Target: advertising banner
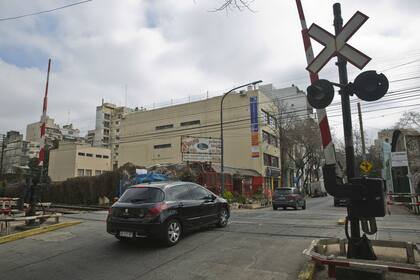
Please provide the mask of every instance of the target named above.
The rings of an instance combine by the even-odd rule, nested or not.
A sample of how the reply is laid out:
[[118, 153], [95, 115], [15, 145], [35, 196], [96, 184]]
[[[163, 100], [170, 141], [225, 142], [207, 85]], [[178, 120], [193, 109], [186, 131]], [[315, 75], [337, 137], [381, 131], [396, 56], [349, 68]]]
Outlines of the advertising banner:
[[251, 155], [254, 159], [255, 158], [259, 157], [259, 137], [258, 116], [258, 98], [257, 96], [253, 96], [251, 97], [250, 98], [250, 110], [251, 130]]
[[218, 138], [191, 137], [187, 136], [182, 136], [181, 139], [181, 150], [183, 161], [204, 162], [208, 162], [219, 163], [221, 155], [221, 140]]

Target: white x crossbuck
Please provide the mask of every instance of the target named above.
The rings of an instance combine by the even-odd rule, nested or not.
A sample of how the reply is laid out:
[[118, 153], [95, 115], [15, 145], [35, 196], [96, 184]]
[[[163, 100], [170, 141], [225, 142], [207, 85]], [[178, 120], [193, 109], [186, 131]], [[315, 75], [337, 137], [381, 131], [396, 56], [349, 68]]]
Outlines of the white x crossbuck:
[[331, 58], [339, 54], [355, 66], [361, 69], [371, 60], [371, 58], [346, 43], [359, 28], [367, 21], [368, 17], [361, 12], [357, 11], [353, 16], [343, 27], [340, 33], [336, 37], [316, 24], [312, 24], [308, 31], [308, 35], [326, 47], [312, 60], [306, 69], [313, 73], [318, 73]]

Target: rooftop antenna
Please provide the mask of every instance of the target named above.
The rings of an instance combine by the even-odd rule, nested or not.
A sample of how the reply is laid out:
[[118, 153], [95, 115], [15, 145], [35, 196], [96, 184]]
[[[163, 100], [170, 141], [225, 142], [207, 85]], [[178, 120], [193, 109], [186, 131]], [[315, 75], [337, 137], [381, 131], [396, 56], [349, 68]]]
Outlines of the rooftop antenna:
[[127, 84], [125, 84], [125, 107], [127, 107]]

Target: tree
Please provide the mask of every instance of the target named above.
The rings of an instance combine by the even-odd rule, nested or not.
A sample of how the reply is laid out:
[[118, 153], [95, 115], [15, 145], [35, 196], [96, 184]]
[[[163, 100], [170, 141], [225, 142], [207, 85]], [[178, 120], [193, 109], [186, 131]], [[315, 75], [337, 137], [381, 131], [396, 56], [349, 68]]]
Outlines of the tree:
[[247, 10], [253, 11], [250, 6], [250, 4], [255, 0], [225, 0], [223, 4], [216, 9], [216, 11], [228, 10], [232, 10], [236, 9], [240, 11]]
[[309, 193], [308, 182], [314, 179], [319, 180], [318, 170], [320, 166], [322, 158], [321, 141], [318, 125], [315, 120], [309, 118], [307, 119], [297, 119], [295, 122], [293, 127], [288, 131], [291, 148], [288, 149], [288, 157], [294, 164], [296, 168], [296, 174], [297, 182], [301, 181], [306, 193]]
[[[295, 176], [298, 181], [303, 180], [304, 187], [307, 187], [308, 181], [314, 180], [319, 180], [318, 170], [322, 160], [321, 140], [318, 125], [314, 119], [298, 117], [295, 111], [280, 100], [276, 99], [273, 103], [270, 115], [274, 116], [275, 126], [271, 125], [272, 130], [274, 131], [279, 140], [280, 146], [280, 167], [281, 171], [280, 184], [283, 187], [287, 186], [286, 177], [292, 164], [295, 168]], [[265, 122], [271, 124], [270, 121], [265, 120]]]
[[[279, 141], [280, 145], [280, 156], [279, 154], [280, 161], [280, 186], [285, 187], [287, 182], [285, 180], [288, 169], [288, 158], [289, 150], [292, 144], [292, 140], [290, 137], [289, 131], [292, 129], [297, 118], [295, 113], [293, 111], [289, 111], [287, 104], [285, 104], [278, 99], [275, 99], [270, 110], [270, 115], [274, 117], [274, 125], [270, 126], [275, 133]], [[270, 116], [267, 116], [265, 122], [270, 124]]]
[[419, 112], [409, 111], [405, 111], [399, 121], [396, 123], [395, 127], [399, 129], [403, 128], [404, 129], [411, 128], [420, 131], [420, 114]]

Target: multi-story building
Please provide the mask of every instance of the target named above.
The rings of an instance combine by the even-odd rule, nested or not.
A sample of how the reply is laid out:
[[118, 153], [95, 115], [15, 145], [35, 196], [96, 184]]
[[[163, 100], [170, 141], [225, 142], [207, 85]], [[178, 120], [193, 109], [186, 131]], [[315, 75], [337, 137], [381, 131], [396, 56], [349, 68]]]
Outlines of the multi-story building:
[[80, 136], [80, 130], [76, 128], [73, 128], [73, 124], [69, 124], [67, 125], [62, 125], [64, 126], [60, 129], [62, 136], [62, 141], [67, 142], [73, 142], [82, 143], [86, 143], [86, 139], [85, 138]]
[[[176, 163], [183, 163], [183, 156], [181, 152], [181, 138], [187, 136], [197, 137], [220, 138], [220, 106], [222, 95], [204, 100], [146, 111], [137, 111], [129, 114], [121, 121], [118, 165], [120, 166], [128, 162], [143, 166], [149, 166], [157, 164]], [[224, 142], [224, 166], [231, 170], [251, 170], [256, 174], [266, 178], [266, 185], [276, 185], [280, 175], [279, 162], [279, 142], [276, 136], [273, 118], [275, 114], [269, 115], [265, 120], [262, 118], [263, 112], [272, 112], [272, 103], [271, 99], [258, 90], [249, 89], [240, 93], [232, 93], [226, 97], [223, 104]], [[216, 162], [213, 166], [215, 170], [220, 170], [220, 165]]]
[[[283, 119], [281, 122], [287, 124], [289, 122], [293, 122], [296, 120], [303, 120], [314, 117], [312, 107], [308, 102], [305, 92], [301, 90], [296, 86], [294, 86], [278, 89], [271, 84], [261, 85], [259, 88], [265, 95], [270, 97], [273, 101], [274, 105], [279, 112], [279, 117]], [[297, 185], [300, 186], [302, 182], [295, 181], [297, 169], [293, 160], [290, 159], [289, 155], [298, 153], [299, 150], [302, 151], [303, 147], [295, 145], [288, 147], [283, 145], [282, 155], [284, 164], [283, 168], [284, 174], [283, 186]]]
[[105, 147], [111, 149], [111, 161], [113, 166], [115, 167], [118, 165], [119, 153], [120, 129], [121, 122], [125, 116], [134, 110], [127, 107], [122, 106], [118, 107], [116, 105], [109, 103], [102, 103], [102, 105], [97, 107], [96, 112], [96, 122], [94, 134], [93, 139], [93, 146], [98, 147]]
[[2, 167], [3, 173], [8, 174], [16, 173], [17, 169], [27, 168], [28, 163], [30, 158], [38, 157], [40, 146], [38, 142], [30, 141], [25, 141], [22, 134], [17, 131], [9, 131], [6, 136], [4, 140], [3, 161], [3, 165]]
[[102, 174], [104, 172], [112, 170], [111, 163], [111, 154], [109, 148], [97, 147], [92, 147], [86, 144], [68, 143], [62, 142], [58, 148], [50, 151], [49, 168], [49, 175], [52, 181], [63, 181], [69, 178], [84, 176], [94, 176]]
[[86, 138], [86, 143], [91, 145], [92, 146], [93, 146], [95, 135], [95, 130], [88, 130], [88, 132], [85, 138]]
[[[54, 119], [50, 118], [47, 115], [46, 124], [46, 129], [45, 133], [46, 145], [52, 146], [54, 141], [61, 141], [63, 138], [61, 130], [59, 125], [54, 122]], [[27, 125], [26, 132], [26, 140], [40, 143], [41, 141], [40, 130], [42, 123], [40, 121]]]
[[289, 87], [279, 89], [275, 88], [272, 84], [268, 84], [259, 86], [259, 90], [263, 92], [267, 96], [273, 100], [277, 107], [287, 112], [287, 114], [292, 115], [302, 119], [307, 118], [313, 115], [313, 109], [307, 100], [305, 92], [301, 90], [297, 87], [293, 85]]

